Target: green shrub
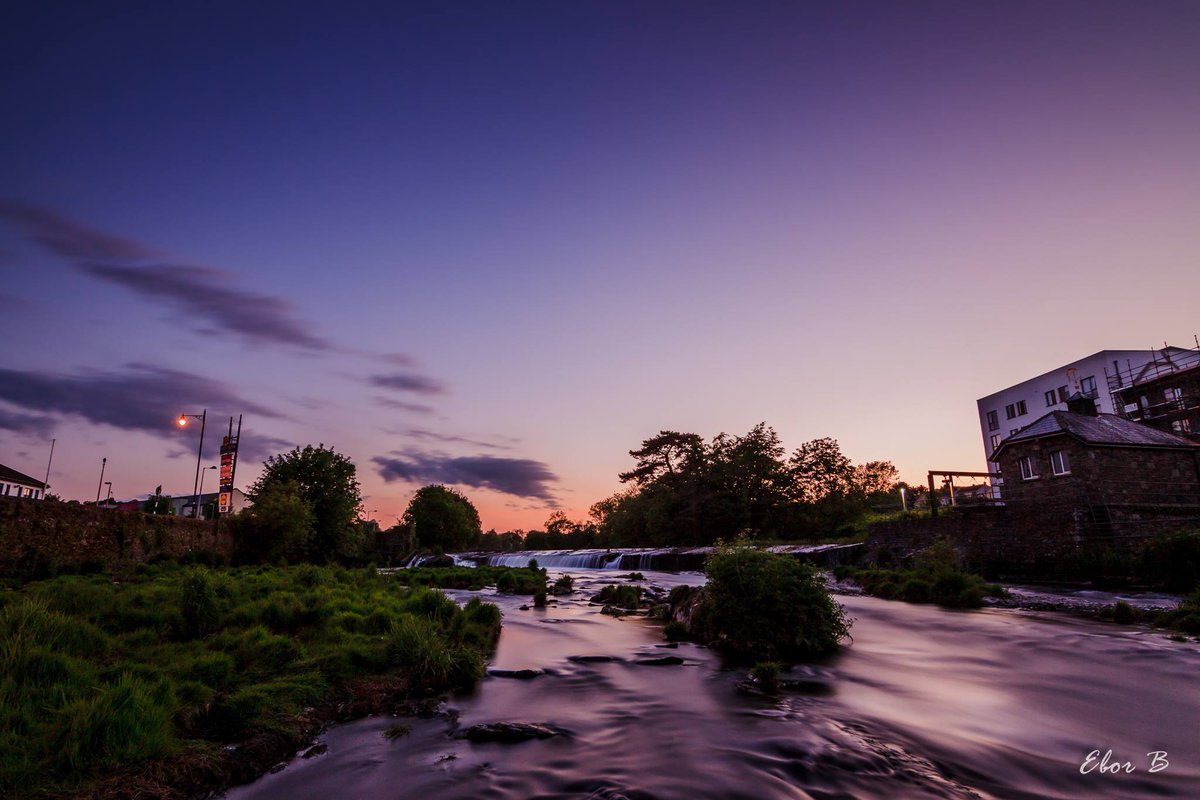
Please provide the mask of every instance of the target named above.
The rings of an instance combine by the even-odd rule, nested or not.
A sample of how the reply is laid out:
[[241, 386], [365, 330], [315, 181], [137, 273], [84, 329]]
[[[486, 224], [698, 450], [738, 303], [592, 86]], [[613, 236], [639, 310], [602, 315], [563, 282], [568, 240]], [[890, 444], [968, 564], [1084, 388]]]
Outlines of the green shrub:
[[762, 661], [755, 664], [751, 671], [752, 678], [765, 693], [776, 693], [779, 689], [779, 678], [782, 671], [783, 665], [775, 661]]
[[179, 604], [182, 621], [182, 634], [186, 639], [193, 639], [203, 636], [215, 628], [219, 620], [219, 610], [217, 604], [215, 591], [206, 570], [200, 569], [191, 569], [184, 577], [181, 583], [181, 592]]
[[553, 586], [554, 592], [557, 594], [566, 594], [572, 592], [574, 587], [572, 575], [564, 574], [557, 579]]
[[688, 631], [687, 626], [680, 622], [672, 620], [666, 623], [663, 630], [665, 638], [669, 641], [679, 641], [688, 638]]
[[637, 609], [640, 605], [642, 593], [642, 587], [615, 584], [604, 587], [592, 600], [625, 609]]
[[703, 602], [706, 630], [703, 635], [720, 643], [723, 648], [737, 656], [768, 660], [795, 660], [832, 652], [850, 631], [843, 609], [830, 596], [814, 567], [802, 561], [739, 544], [734, 546], [719, 546], [705, 563], [708, 580]]
[[171, 718], [174, 702], [169, 685], [165, 683], [150, 684], [125, 674], [115, 685], [100, 690], [90, 697], [75, 699], [56, 712], [51, 750], [58, 768], [74, 770], [84, 766], [117, 767], [128, 761], [153, 757], [166, 751], [171, 743]]
[[539, 591], [534, 594], [533, 597], [534, 606], [538, 608], [545, 608], [547, 605], [547, 595], [546, 591]]
[[1136, 613], [1130, 604], [1123, 600], [1119, 600], [1113, 607], [1112, 612], [1112, 618], [1114, 622], [1121, 624], [1129, 624], [1135, 621], [1136, 617]]

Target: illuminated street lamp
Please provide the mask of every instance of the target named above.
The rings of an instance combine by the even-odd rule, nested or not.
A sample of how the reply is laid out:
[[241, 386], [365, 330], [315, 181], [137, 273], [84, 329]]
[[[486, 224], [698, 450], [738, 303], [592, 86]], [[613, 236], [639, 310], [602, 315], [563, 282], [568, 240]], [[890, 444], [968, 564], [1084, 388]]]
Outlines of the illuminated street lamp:
[[201, 415], [187, 414], [181, 413], [177, 419], [177, 423], [180, 428], [184, 428], [189, 424], [188, 419], [199, 419], [201, 422], [201, 429], [197, 460], [196, 473], [194, 484], [193, 511], [193, 517], [198, 516], [199, 488], [203, 444], [206, 420], [206, 409], [203, 409]]
[[216, 470], [218, 466], [212, 465], [207, 467], [202, 470], [200, 478], [199, 491], [199, 497], [202, 498], [203, 494], [203, 485], [205, 474], [210, 470]]

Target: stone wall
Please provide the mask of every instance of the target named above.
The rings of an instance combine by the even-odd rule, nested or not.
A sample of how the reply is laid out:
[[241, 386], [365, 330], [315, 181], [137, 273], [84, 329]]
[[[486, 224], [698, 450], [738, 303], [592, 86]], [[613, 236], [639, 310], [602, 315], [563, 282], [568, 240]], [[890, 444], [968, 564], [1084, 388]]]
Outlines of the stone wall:
[[972, 568], [992, 574], [1037, 574], [1044, 571], [1049, 563], [1076, 552], [1083, 543], [1086, 521], [1080, 511], [1067, 507], [1043, 508], [1010, 505], [963, 509], [934, 518], [922, 518], [872, 524], [865, 546], [865, 561], [883, 566], [900, 563], [942, 538], [950, 539]]
[[1147, 540], [1165, 534], [1200, 529], [1200, 507], [1183, 508], [1136, 505], [1089, 506], [1066, 503], [1009, 503], [1003, 506], [964, 508], [933, 518], [921, 518], [872, 524], [864, 548], [863, 562], [887, 567], [904, 561], [941, 538], [951, 540], [971, 569], [995, 576], [1033, 578], [1054, 573], [1057, 563], [1092, 548], [1136, 554]]
[[218, 531], [213, 522], [135, 512], [125, 512], [71, 503], [0, 497], [0, 575], [9, 575], [32, 560], [40, 560], [61, 569], [76, 567], [89, 563], [142, 562], [156, 555], [178, 556], [195, 549], [213, 550], [228, 558], [233, 553], [233, 539], [228, 525], [223, 523]]

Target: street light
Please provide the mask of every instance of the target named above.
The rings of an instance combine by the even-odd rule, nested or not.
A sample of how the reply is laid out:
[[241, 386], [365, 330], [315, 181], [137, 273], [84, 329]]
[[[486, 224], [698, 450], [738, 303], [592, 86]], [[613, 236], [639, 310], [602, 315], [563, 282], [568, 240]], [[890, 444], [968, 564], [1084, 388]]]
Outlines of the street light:
[[206, 420], [206, 409], [203, 409], [201, 415], [187, 414], [181, 413], [177, 419], [177, 423], [180, 428], [184, 428], [189, 424], [188, 419], [199, 419], [201, 422], [201, 429], [197, 460], [196, 477], [194, 482], [193, 515], [194, 519], [198, 514], [199, 488], [203, 443]]
[[105, 484], [108, 488], [106, 498], [106, 505], [111, 505], [112, 493], [112, 481], [106, 481]]
[[216, 470], [217, 466], [213, 465], [203, 469], [200, 476], [199, 493], [199, 497], [203, 497], [203, 485], [205, 474], [210, 470]]

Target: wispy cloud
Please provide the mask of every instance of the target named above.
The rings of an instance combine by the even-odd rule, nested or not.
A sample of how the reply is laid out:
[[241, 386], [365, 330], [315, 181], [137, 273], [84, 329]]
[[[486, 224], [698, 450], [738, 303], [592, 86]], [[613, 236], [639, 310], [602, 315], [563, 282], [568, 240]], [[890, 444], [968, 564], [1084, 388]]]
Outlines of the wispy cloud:
[[442, 434], [419, 428], [410, 428], [398, 434], [404, 437], [424, 441], [432, 441], [442, 443], [459, 443], [496, 450], [511, 450], [511, 444], [499, 444], [492, 442], [455, 435]]
[[432, 407], [427, 405], [400, 401], [384, 397], [373, 397], [374, 402], [382, 406], [398, 410], [422, 414], [432, 414], [436, 410]]
[[446, 389], [443, 383], [433, 378], [415, 373], [407, 372], [370, 376], [368, 380], [371, 385], [403, 392], [427, 395], [436, 395], [445, 393]]
[[453, 457], [416, 451], [403, 451], [392, 457], [377, 457], [372, 459], [385, 481], [399, 481], [413, 483], [443, 483], [490, 489], [499, 492], [516, 496], [541, 500], [550, 507], [557, 507], [558, 503], [552, 491], [552, 485], [559, 480], [546, 464], [535, 460], [484, 456]]
[[205, 407], [215, 413], [244, 413], [275, 418], [280, 414], [240, 397], [222, 383], [192, 374], [146, 364], [129, 364], [120, 371], [91, 371], [68, 375], [41, 372], [0, 369], [0, 400], [31, 412], [75, 416], [95, 423], [167, 437], [179, 435], [174, 421], [179, 413], [191, 413]]
[[172, 263], [167, 255], [138, 241], [102, 232], [87, 226], [54, 209], [12, 201], [0, 201], [0, 219], [6, 219], [30, 241], [51, 253], [69, 260], [84, 274], [121, 287], [145, 298], [172, 304], [198, 327], [239, 336], [252, 342], [284, 344], [310, 350], [329, 350], [330, 345], [294, 316], [290, 303], [280, 297], [250, 291], [237, 287], [235, 275], [223, 269]]
[[162, 253], [135, 240], [105, 233], [86, 226], [53, 209], [12, 201], [0, 201], [0, 218], [6, 219], [22, 232], [27, 238], [50, 252], [68, 259], [115, 261], [121, 262], [149, 260], [162, 257]]
[[233, 275], [227, 271], [208, 267], [165, 265], [134, 267], [89, 262], [77, 265], [81, 271], [91, 276], [120, 286], [148, 298], [165, 299], [184, 312], [216, 326], [217, 330], [229, 331], [255, 342], [284, 344], [312, 350], [325, 350], [329, 344], [314, 335], [300, 322], [293, 317], [290, 304], [281, 298], [239, 290], [232, 287]]

